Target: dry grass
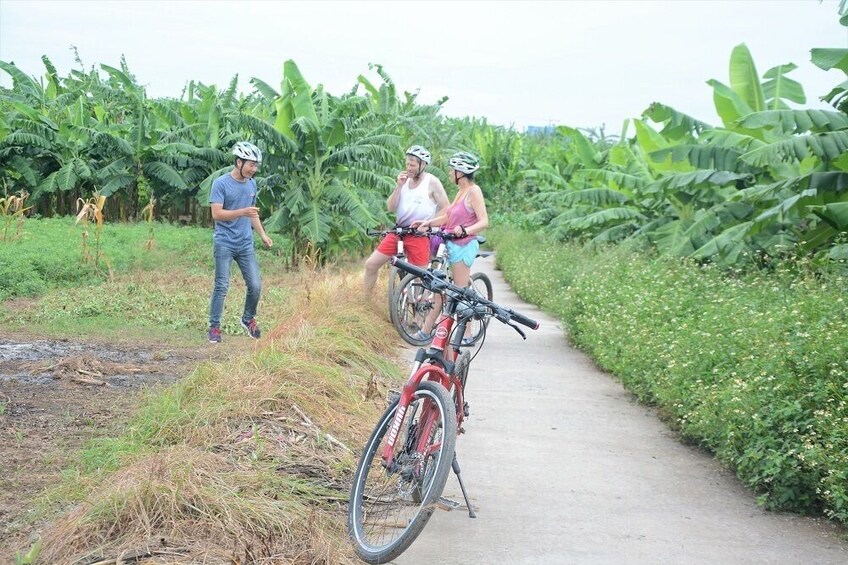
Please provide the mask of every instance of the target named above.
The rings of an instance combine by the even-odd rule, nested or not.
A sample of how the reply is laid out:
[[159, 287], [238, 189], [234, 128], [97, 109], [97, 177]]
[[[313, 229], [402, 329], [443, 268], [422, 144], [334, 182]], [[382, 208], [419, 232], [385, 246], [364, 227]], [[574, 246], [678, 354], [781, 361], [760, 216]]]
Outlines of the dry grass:
[[385, 390], [399, 378], [393, 358], [398, 342], [380, 310], [359, 298], [360, 273], [322, 274], [312, 271], [304, 273], [286, 309], [288, 315], [247, 353], [234, 355], [224, 363], [206, 363], [185, 379], [153, 397], [141, 407], [116, 452], [101, 460], [119, 461], [116, 471], [85, 470], [76, 477], [88, 490], [80, 503], [46, 530], [40, 563], [77, 563], [129, 557], [171, 563], [342, 563], [352, 559], [345, 530], [346, 504], [355, 457], [384, 404]]
[[36, 362], [23, 364], [22, 368], [27, 369], [32, 375], [52, 372], [55, 378], [77, 378], [81, 375], [89, 377], [101, 377], [118, 374], [130, 374], [144, 372], [145, 368], [131, 364], [112, 362], [103, 360], [93, 355], [67, 356], [54, 363]]
[[[265, 476], [249, 466], [238, 465], [225, 455], [178, 446], [149, 455], [114, 473], [82, 504], [54, 524], [45, 537], [41, 559], [47, 563], [72, 563], [118, 557], [125, 553], [154, 548], [172, 548], [174, 562], [211, 561], [227, 562], [273, 560], [277, 562], [338, 562], [342, 556], [333, 548], [342, 533], [326, 513], [292, 497], [274, 497], [271, 492], [274, 478]], [[332, 534], [318, 539], [303, 535], [303, 526], [310, 523]]]

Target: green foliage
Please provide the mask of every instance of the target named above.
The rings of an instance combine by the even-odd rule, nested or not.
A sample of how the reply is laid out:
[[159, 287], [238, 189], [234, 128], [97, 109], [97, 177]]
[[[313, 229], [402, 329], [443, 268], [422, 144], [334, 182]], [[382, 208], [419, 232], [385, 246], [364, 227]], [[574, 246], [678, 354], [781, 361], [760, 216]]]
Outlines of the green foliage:
[[286, 140], [278, 146], [270, 145], [270, 156], [262, 162], [264, 178], [259, 183], [261, 192], [260, 203], [274, 211], [265, 221], [266, 230], [286, 234], [291, 246], [286, 251], [293, 264], [306, 255], [316, 261], [338, 255], [351, 240], [362, 242], [364, 231], [385, 217], [378, 196], [391, 187], [389, 163], [397, 162], [401, 153], [397, 137], [378, 114], [373, 113], [368, 98], [352, 95], [336, 97], [324, 91], [321, 85], [313, 89], [306, 81], [293, 61], [286, 61], [280, 96], [268, 88], [263, 89], [273, 111], [260, 117]]
[[[27, 230], [18, 241], [0, 244], [0, 300], [18, 297], [35, 297], [50, 289], [85, 285], [97, 280], [103, 280], [108, 274], [92, 269], [83, 261], [80, 244], [83, 228], [75, 224], [72, 217], [27, 220]], [[192, 272], [200, 265], [211, 269], [211, 259], [207, 257], [211, 235], [208, 229], [184, 228], [161, 224], [157, 228], [157, 247], [148, 251], [146, 244], [149, 234], [149, 227], [142, 224], [106, 224], [103, 228], [102, 250], [109, 258], [114, 273], [124, 273], [132, 269], [147, 269], [163, 261], [182, 266]]]
[[15, 553], [14, 560], [15, 565], [32, 565], [36, 563], [41, 552], [42, 548], [42, 541], [40, 538], [35, 542], [34, 542], [27, 553], [17, 552]]
[[[452, 192], [444, 161], [453, 151], [468, 150], [482, 157], [478, 176], [493, 223], [548, 230], [561, 239], [646, 243], [665, 253], [713, 262], [729, 269], [755, 253], [775, 254], [784, 245], [804, 242], [804, 252], [824, 264], [839, 256], [840, 208], [848, 196], [839, 183], [810, 185], [815, 175], [848, 172], [848, 120], [843, 106], [844, 84], [827, 97], [835, 111], [793, 109], [807, 100], [802, 85], [789, 78], [796, 65], [780, 64], [759, 75], [751, 51], [742, 43], [730, 53], [727, 81], [710, 80], [719, 127], [656, 101], [639, 118], [625, 121], [619, 137], [605, 134], [604, 127], [583, 130], [560, 124], [541, 134], [523, 134], [476, 118], [450, 119], [439, 114], [445, 98], [432, 105], [419, 104], [416, 93], [400, 92], [382, 65], [369, 65], [376, 78], [360, 74], [349, 91], [338, 96], [310, 83], [293, 60], [286, 61], [278, 88], [254, 77], [250, 94], [237, 95], [237, 76], [225, 90], [191, 81], [180, 99], [150, 100], [125, 63], [60, 77], [45, 57], [46, 81], [34, 79], [7, 62], [0, 69], [13, 78], [13, 89], [0, 93], [0, 174], [8, 192], [30, 191], [37, 214], [73, 214], [72, 203], [96, 191], [108, 197], [107, 218], [137, 219], [140, 208], [154, 197], [158, 214], [209, 217], [196, 208], [207, 204], [212, 181], [230, 167], [229, 148], [235, 140], [250, 139], [264, 149], [257, 202], [266, 226], [289, 265], [306, 256], [319, 262], [361, 253], [372, 247], [364, 229], [391, 223], [384, 201], [402, 162], [403, 148], [414, 143], [427, 146], [435, 159], [428, 169]], [[823, 68], [843, 68], [841, 50], [813, 50], [813, 61]]]
[[766, 110], [765, 97], [758, 76], [753, 59], [750, 52], [745, 44], [740, 44], [733, 49], [730, 60], [730, 84], [732, 89], [739, 97], [752, 111], [756, 112]]
[[544, 229], [558, 239], [647, 244], [663, 254], [693, 258], [731, 268], [750, 261], [750, 257], [779, 254], [791, 244], [823, 266], [829, 263], [843, 269], [845, 264], [833, 262], [841, 253], [840, 240], [846, 231], [843, 209], [848, 197], [842, 176], [848, 169], [848, 119], [845, 112], [789, 109], [787, 102], [804, 103], [803, 88], [785, 76], [796, 67], [788, 63], [768, 70], [760, 84], [751, 54], [743, 43], [731, 53], [729, 86], [709, 80], [723, 127], [714, 127], [656, 102], [643, 113], [644, 120], [634, 120], [635, 137], [594, 151], [582, 139], [578, 153], [567, 156], [562, 182], [542, 187], [533, 201], [537, 208], [528, 215], [529, 226]]
[[814, 275], [812, 265], [796, 257], [764, 258], [769, 268], [724, 271], [651, 255], [624, 246], [604, 247], [555, 244], [537, 235], [499, 230], [492, 235], [504, 275], [521, 296], [562, 317], [570, 339], [644, 401], [655, 404], [670, 423], [685, 438], [708, 449], [760, 495], [759, 501], [769, 508], [823, 514], [839, 522], [848, 523], [848, 285], [845, 275], [821, 273]]

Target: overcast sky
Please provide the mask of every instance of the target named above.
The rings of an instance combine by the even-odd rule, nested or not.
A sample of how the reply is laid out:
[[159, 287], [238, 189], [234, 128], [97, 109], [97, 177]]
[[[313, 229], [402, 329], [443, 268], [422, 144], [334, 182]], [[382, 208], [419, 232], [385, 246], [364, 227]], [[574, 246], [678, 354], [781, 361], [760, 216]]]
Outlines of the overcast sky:
[[[848, 32], [838, 24], [837, 0], [716, 0], [520, 2], [490, 1], [301, 2], [157, 1], [74, 1], [0, 0], [0, 60], [16, 63], [26, 74], [40, 76], [45, 72], [40, 57], [47, 54], [63, 76], [75, 66], [70, 46], [76, 46], [86, 68], [103, 63], [117, 67], [123, 53], [131, 70], [152, 97], [178, 96], [189, 79], [225, 88], [236, 73], [245, 92], [254, 76], [278, 88], [284, 60], [293, 59], [312, 86], [322, 82], [331, 93], [341, 95], [353, 86], [359, 73], [379, 81], [367, 64], [380, 62], [401, 90], [419, 91], [419, 101], [432, 102], [446, 94], [450, 98], [443, 111], [450, 116], [484, 116], [492, 123], [515, 126], [563, 124], [579, 127], [606, 126], [607, 133], [619, 133], [624, 118], [638, 117], [651, 102], [659, 101], [709, 123], [718, 123], [707, 80], [714, 78], [728, 84], [728, 65], [732, 47], [743, 42], [749, 46], [760, 75], [773, 66], [792, 62], [800, 67], [789, 76], [803, 84], [809, 102], [803, 107], [828, 108], [817, 99], [846, 78], [840, 71], [822, 71], [810, 63], [811, 47], [848, 47]], [[9, 76], [0, 70], [0, 85], [10, 86]]]

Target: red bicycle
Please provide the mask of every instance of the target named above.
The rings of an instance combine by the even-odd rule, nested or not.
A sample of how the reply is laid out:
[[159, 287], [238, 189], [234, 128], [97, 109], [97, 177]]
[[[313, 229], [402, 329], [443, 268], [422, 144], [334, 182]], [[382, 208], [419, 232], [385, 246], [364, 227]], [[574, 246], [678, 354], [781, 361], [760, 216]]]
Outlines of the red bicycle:
[[451, 468], [456, 475], [471, 518], [476, 517], [467, 495], [455, 451], [456, 436], [464, 431], [462, 425], [469, 412], [463, 393], [472, 357], [463, 342], [466, 326], [473, 320], [496, 319], [512, 327], [526, 340], [525, 334], [513, 321], [532, 329], [540, 327], [536, 321], [484, 298], [472, 288], [461, 288], [446, 280], [443, 273], [429, 271], [392, 258], [394, 266], [419, 278], [431, 290], [442, 294], [447, 299], [431, 347], [418, 349], [409, 379], [398, 396], [393, 399], [378, 422], [362, 452], [353, 480], [349, 503], [348, 530], [357, 554], [362, 560], [373, 564], [386, 563], [403, 553], [423, 530], [437, 506], [454, 507], [458, 505], [441, 497]]

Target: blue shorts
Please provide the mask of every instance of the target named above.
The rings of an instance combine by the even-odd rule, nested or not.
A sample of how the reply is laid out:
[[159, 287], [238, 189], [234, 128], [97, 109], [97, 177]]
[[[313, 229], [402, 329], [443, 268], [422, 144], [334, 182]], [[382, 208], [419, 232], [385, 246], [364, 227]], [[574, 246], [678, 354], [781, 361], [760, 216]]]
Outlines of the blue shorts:
[[458, 245], [451, 241], [446, 242], [446, 247], [448, 259], [451, 264], [461, 262], [465, 263], [469, 267], [471, 267], [479, 251], [479, 243], [475, 238], [464, 245]]

